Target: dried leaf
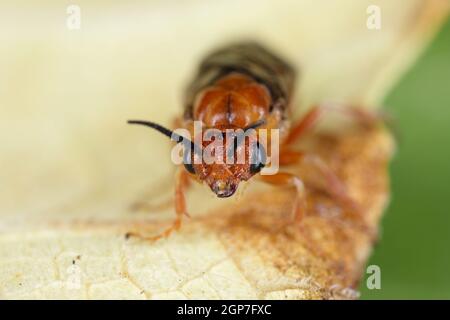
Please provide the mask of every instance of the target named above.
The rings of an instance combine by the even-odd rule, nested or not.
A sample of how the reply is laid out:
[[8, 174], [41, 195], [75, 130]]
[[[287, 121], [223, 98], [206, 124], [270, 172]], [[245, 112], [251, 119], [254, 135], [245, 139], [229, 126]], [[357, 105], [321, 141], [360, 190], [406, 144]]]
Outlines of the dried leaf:
[[[311, 136], [302, 146], [323, 156], [346, 184], [351, 194], [363, 208], [361, 217], [353, 214], [332, 200], [312, 176], [308, 181], [308, 213], [302, 224], [285, 226], [293, 194], [287, 189], [269, 188], [252, 181], [237, 199], [217, 200], [203, 186], [195, 186], [187, 197], [192, 217], [175, 236], [152, 244], [122, 237], [126, 231], [157, 232], [173, 219], [172, 209], [161, 209], [146, 213], [131, 213], [128, 208], [133, 201], [148, 197], [152, 201], [164, 200], [170, 195], [173, 169], [169, 155], [170, 145], [158, 136], [131, 129], [124, 124], [129, 117], [140, 117], [168, 123], [180, 112], [179, 94], [201, 56], [216, 45], [237, 38], [256, 38], [269, 45], [299, 67], [301, 74], [295, 106], [296, 115], [317, 101], [328, 100], [371, 107], [379, 104], [384, 94], [421, 50], [448, 12], [448, 1], [372, 1], [349, 0], [332, 3], [325, 1], [293, 1], [282, 3], [266, 1], [226, 1], [144, 2], [134, 5], [106, 5], [102, 2], [80, 1], [82, 16], [81, 31], [68, 31], [64, 23], [65, 9], [49, 0], [45, 6], [18, 2], [0, 9], [0, 69], [0, 98], [2, 123], [0, 141], [2, 146], [0, 200], [0, 298], [352, 298], [377, 232], [377, 225], [389, 195], [386, 169], [393, 147], [390, 135], [381, 129], [354, 129], [336, 134]], [[378, 31], [366, 29], [366, 8], [374, 2], [382, 9], [382, 28]], [[292, 167], [307, 176], [308, 167]]]

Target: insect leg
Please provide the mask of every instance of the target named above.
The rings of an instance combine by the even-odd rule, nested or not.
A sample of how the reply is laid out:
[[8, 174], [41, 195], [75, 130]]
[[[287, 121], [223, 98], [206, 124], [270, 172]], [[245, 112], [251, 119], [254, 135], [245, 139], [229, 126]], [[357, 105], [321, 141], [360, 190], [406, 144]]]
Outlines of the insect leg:
[[[146, 192], [136, 201], [132, 203], [130, 207], [130, 211], [135, 212], [152, 212], [164, 210], [169, 208], [173, 206], [174, 199], [172, 195], [166, 199], [157, 202], [152, 200], [150, 200], [159, 194], [164, 195], [172, 189], [173, 183], [167, 184], [168, 179], [164, 179], [164, 182], [159, 184], [158, 187], [152, 187]], [[173, 129], [184, 128], [183, 122], [181, 118], [178, 117], [173, 119]], [[185, 188], [189, 188], [189, 179], [185, 179]], [[144, 199], [146, 200], [139, 200]]]
[[292, 127], [284, 143], [285, 144], [290, 144], [298, 140], [301, 136], [315, 125], [324, 109], [319, 106], [315, 106], [307, 112], [300, 120], [299, 122]]
[[138, 233], [131, 232], [127, 233], [126, 237], [136, 237], [142, 239], [142, 240], [155, 241], [162, 238], [168, 237], [172, 232], [180, 229], [182, 221], [183, 216], [185, 215], [189, 217], [189, 214], [187, 212], [185, 197], [185, 190], [188, 184], [189, 177], [187, 173], [184, 169], [180, 167], [177, 172], [175, 191], [175, 197], [174, 201], [176, 216], [171, 226], [164, 231], [158, 235], [154, 236], [150, 236], [142, 235]]
[[293, 150], [287, 147], [283, 147], [279, 155], [279, 163], [281, 166], [285, 166], [298, 163], [304, 158], [305, 154], [301, 151]]
[[342, 181], [324, 161], [318, 156], [313, 154], [309, 154], [304, 156], [303, 161], [308, 164], [312, 165], [312, 167], [316, 169], [320, 175], [324, 180], [324, 184], [326, 189], [330, 194], [334, 198], [345, 207], [355, 212], [359, 212], [360, 211], [359, 207], [355, 201], [349, 196], [347, 189], [345, 185]]
[[[161, 201], [156, 203], [157, 202], [154, 203], [150, 201], [137, 201], [133, 203], [130, 207], [130, 210], [134, 212], [155, 212], [167, 209], [173, 206], [174, 202], [175, 201], [173, 196], [172, 195], [169, 197]], [[183, 187], [186, 191], [189, 188], [191, 181], [189, 181], [189, 177], [185, 178], [187, 179], [183, 179]], [[146, 196], [148, 198], [152, 196], [149, 192]], [[155, 186], [152, 190], [156, 190]]]
[[304, 194], [304, 185], [302, 181], [299, 177], [295, 175], [290, 173], [281, 172], [274, 175], [260, 175], [261, 179], [265, 182], [273, 185], [290, 186], [295, 187], [296, 191], [296, 197], [292, 211], [295, 222], [300, 222], [305, 213], [306, 205]]

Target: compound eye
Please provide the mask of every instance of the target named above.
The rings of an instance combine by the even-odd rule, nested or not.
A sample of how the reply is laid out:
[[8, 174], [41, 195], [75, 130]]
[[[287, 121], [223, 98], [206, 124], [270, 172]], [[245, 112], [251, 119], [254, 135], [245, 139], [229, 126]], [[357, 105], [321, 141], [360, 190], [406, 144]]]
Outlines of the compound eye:
[[259, 173], [266, 163], [266, 153], [264, 147], [257, 142], [258, 143], [254, 144], [254, 148], [252, 154], [250, 168], [250, 172], [253, 174]]
[[192, 163], [184, 163], [184, 166], [187, 171], [192, 174], [195, 174], [195, 171]]

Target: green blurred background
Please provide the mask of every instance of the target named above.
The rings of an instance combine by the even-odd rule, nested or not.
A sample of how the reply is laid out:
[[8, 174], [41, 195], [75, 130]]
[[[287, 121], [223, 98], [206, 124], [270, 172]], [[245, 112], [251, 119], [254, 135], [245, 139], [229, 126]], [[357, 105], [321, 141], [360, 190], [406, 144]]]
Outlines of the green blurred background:
[[369, 263], [381, 266], [381, 289], [367, 289], [365, 279], [361, 284], [362, 299], [388, 299], [392, 298], [411, 299], [450, 299], [450, 211], [448, 203], [450, 196], [450, 18], [441, 31], [413, 68], [408, 72], [387, 97], [384, 103], [389, 111], [396, 117], [400, 138], [397, 154], [391, 166], [392, 188], [392, 197], [390, 206], [383, 220], [380, 240]]

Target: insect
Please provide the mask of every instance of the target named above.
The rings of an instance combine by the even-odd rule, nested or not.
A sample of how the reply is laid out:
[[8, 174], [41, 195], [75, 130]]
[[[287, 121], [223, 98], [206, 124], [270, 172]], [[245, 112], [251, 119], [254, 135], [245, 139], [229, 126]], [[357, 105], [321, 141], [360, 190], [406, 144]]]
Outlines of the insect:
[[[178, 143], [184, 143], [183, 167], [179, 168], [176, 177], [174, 202], [176, 217], [172, 225], [161, 234], [147, 239], [155, 240], [169, 235], [180, 228], [183, 216], [188, 216], [185, 198], [185, 192], [191, 179], [206, 183], [219, 198], [230, 197], [235, 193], [241, 181], [246, 181], [257, 175], [267, 164], [268, 150], [258, 143], [261, 130], [279, 129], [280, 143], [279, 165], [287, 165], [297, 162], [305, 157], [305, 153], [291, 149], [291, 144], [298, 139], [315, 124], [324, 109], [320, 106], [312, 108], [297, 124], [291, 126], [290, 118], [292, 94], [296, 73], [293, 67], [265, 48], [255, 43], [238, 43], [215, 51], [206, 57], [200, 65], [197, 73], [187, 90], [184, 105], [184, 115], [177, 121], [193, 135], [193, 125], [196, 120], [201, 123], [202, 128], [219, 130], [225, 136], [225, 131], [240, 129], [244, 132], [256, 130], [256, 143], [252, 143], [249, 139], [239, 142], [235, 138], [224, 137], [225, 145], [232, 145], [231, 153], [238, 158], [242, 156], [247, 160], [242, 163], [227, 163], [223, 161], [206, 162], [202, 160], [202, 152], [212, 142], [203, 140], [200, 144], [194, 142], [193, 138], [187, 139], [160, 125], [150, 121], [131, 120], [127, 123], [147, 126], [173, 139]], [[286, 172], [279, 172], [272, 175], [259, 175], [264, 182], [274, 185], [290, 186], [297, 192], [292, 211], [296, 221], [300, 221], [305, 211], [304, 195], [304, 186], [300, 177]], [[326, 180], [332, 195], [347, 203], [351, 203], [343, 185], [335, 175], [317, 158], [313, 158], [313, 162]], [[213, 155], [218, 160], [224, 158], [227, 151]]]

